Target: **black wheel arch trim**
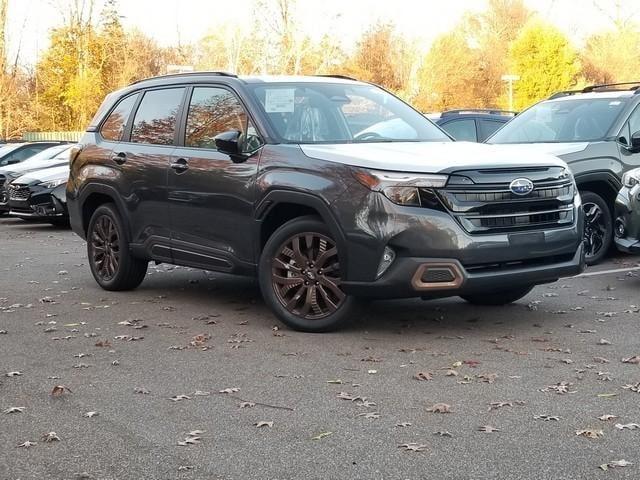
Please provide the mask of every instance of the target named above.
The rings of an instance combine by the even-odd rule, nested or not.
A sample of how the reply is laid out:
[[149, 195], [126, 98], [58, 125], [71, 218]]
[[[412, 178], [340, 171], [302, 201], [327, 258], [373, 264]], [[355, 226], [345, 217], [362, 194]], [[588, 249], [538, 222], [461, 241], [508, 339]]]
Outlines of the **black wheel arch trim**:
[[[347, 239], [336, 218], [332, 212], [329, 204], [321, 198], [315, 195], [303, 192], [287, 190], [273, 190], [268, 193], [259, 201], [254, 210], [255, 227], [254, 238], [259, 239], [262, 237], [263, 222], [270, 212], [279, 205], [284, 203], [291, 204], [296, 204], [314, 209], [320, 216], [329, 229], [339, 249], [341, 257], [341, 263], [347, 266], [348, 262], [346, 258], [347, 252]], [[258, 240], [255, 245], [255, 252], [256, 258], [259, 258], [262, 248]]]
[[83, 186], [77, 197], [82, 227], [84, 232], [86, 232], [88, 228], [88, 221], [86, 224], [83, 216], [84, 206], [89, 196], [93, 194], [102, 194], [111, 198], [121, 216], [124, 224], [123, 226], [129, 238], [131, 238], [131, 230], [127, 215], [126, 214], [126, 207], [117, 190], [115, 187], [109, 185], [98, 183], [90, 183]]
[[575, 180], [579, 190], [581, 189], [581, 185], [588, 183], [594, 183], [594, 182], [606, 184], [616, 196], [622, 185], [621, 179], [613, 173], [609, 171], [594, 171], [575, 175]]

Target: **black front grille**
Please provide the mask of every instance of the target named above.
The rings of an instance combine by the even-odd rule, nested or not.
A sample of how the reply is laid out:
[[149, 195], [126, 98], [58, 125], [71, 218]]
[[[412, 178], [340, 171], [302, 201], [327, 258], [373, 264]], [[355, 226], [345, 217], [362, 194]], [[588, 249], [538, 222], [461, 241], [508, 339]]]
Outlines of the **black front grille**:
[[[486, 176], [492, 182], [450, 186], [438, 191], [442, 202], [452, 215], [457, 219], [467, 232], [474, 234], [485, 234], [503, 232], [523, 231], [540, 228], [558, 228], [572, 225], [574, 221], [574, 203], [575, 188], [572, 180], [558, 171], [553, 175], [525, 170], [524, 171], [483, 171], [479, 174], [473, 172], [469, 175], [479, 182]], [[530, 178], [534, 184], [534, 190], [527, 195], [518, 195], [510, 191], [509, 185], [515, 178]]]
[[29, 199], [30, 195], [30, 190], [28, 186], [10, 184], [8, 189], [9, 195], [10, 200], [17, 201], [25, 201]]
[[7, 203], [8, 199], [8, 196], [6, 188], [6, 179], [5, 175], [0, 174], [0, 203]]

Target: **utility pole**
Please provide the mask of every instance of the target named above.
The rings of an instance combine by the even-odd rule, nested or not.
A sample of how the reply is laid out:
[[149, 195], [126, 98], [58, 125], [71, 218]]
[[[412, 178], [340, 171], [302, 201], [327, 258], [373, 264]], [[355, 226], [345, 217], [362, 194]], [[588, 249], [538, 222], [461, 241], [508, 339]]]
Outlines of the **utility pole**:
[[509, 110], [512, 111], [514, 110], [513, 103], [513, 83], [519, 80], [520, 80], [520, 75], [506, 74], [501, 77], [502, 82], [503, 81], [508, 82], [509, 90]]

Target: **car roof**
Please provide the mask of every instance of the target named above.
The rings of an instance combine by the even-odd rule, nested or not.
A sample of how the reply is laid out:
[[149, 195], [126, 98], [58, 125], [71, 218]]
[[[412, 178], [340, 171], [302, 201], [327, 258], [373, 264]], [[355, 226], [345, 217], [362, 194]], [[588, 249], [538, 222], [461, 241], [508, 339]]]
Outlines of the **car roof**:
[[548, 99], [547, 101], [554, 102], [570, 101], [576, 99], [588, 100], [589, 99], [626, 99], [634, 97], [634, 91], [629, 91], [627, 90], [623, 91], [617, 90], [619, 91], [608, 91], [581, 93], [575, 93]]

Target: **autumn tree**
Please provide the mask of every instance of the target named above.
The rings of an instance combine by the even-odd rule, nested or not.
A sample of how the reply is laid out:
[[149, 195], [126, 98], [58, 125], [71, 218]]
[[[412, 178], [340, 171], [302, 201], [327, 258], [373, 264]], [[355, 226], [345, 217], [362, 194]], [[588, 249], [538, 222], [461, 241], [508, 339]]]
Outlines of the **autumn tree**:
[[587, 39], [586, 44], [581, 56], [584, 67], [584, 75], [588, 81], [595, 83], [610, 83], [636, 80], [639, 75], [637, 60], [640, 54], [640, 26], [633, 23], [627, 22], [623, 24], [618, 24], [615, 28], [593, 35]]
[[581, 69], [577, 53], [566, 36], [556, 28], [537, 20], [533, 20], [526, 25], [511, 46], [509, 55], [513, 73], [520, 76], [520, 80], [515, 83], [514, 94], [515, 98], [514, 102], [515, 108], [522, 109], [557, 91], [568, 89], [575, 84]]

